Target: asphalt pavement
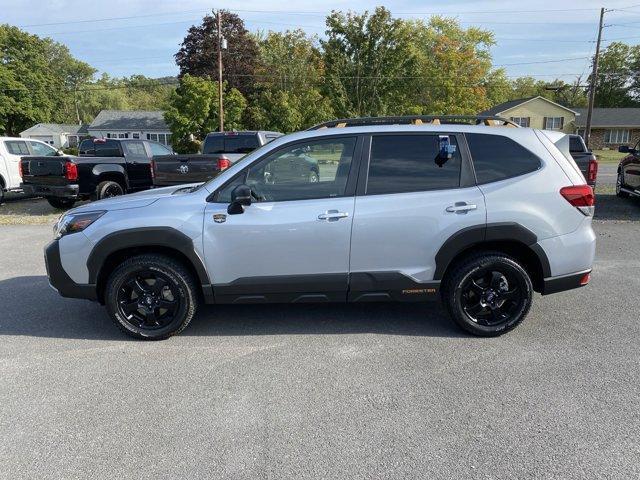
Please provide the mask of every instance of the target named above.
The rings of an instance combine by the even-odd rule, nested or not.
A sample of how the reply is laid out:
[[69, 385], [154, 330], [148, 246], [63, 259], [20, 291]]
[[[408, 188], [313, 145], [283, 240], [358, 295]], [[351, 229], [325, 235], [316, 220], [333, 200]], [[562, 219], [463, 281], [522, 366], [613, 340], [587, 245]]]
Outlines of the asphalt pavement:
[[48, 287], [41, 250], [51, 237], [50, 226], [0, 226], [0, 478], [193, 478], [559, 478], [639, 478], [640, 468], [640, 203], [606, 196], [598, 199], [598, 248], [592, 283], [588, 287], [547, 297], [537, 296], [527, 321], [505, 336], [489, 339], [471, 337], [454, 328], [438, 305], [397, 304], [357, 305], [210, 306], [202, 309], [184, 334], [163, 342], [143, 342], [127, 339], [112, 325], [103, 308], [91, 302], [61, 298]]

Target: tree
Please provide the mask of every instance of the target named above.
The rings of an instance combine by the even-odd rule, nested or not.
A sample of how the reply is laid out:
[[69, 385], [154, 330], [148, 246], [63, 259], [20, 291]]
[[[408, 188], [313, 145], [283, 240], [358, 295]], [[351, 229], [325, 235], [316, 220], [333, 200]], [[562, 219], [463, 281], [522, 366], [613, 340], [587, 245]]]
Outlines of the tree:
[[407, 91], [405, 95], [413, 107], [413, 113], [432, 114], [474, 114], [490, 106], [488, 91], [490, 79], [492, 75], [490, 48], [494, 43], [493, 33], [474, 27], [462, 29], [456, 20], [439, 17], [433, 17], [426, 23], [420, 20], [404, 22], [405, 35], [401, 38], [410, 45], [411, 55], [415, 57], [415, 69], [410, 79], [404, 81]]
[[73, 58], [66, 47], [49, 39], [43, 39], [7, 25], [0, 25], [0, 96], [0, 131], [7, 135], [14, 135], [38, 122], [66, 120], [73, 117], [73, 95], [70, 87], [91, 78], [94, 71], [90, 66]]
[[[168, 109], [165, 113], [165, 119], [172, 133], [172, 144], [175, 150], [181, 153], [191, 153], [197, 150], [198, 146], [209, 132], [217, 130], [219, 121], [218, 102], [218, 83], [210, 80], [185, 74], [180, 80], [180, 84], [171, 96]], [[231, 88], [225, 83], [223, 88], [225, 115], [225, 129], [242, 129], [242, 119], [243, 113], [247, 106], [246, 100], [237, 89]]]
[[383, 7], [377, 7], [371, 16], [367, 11], [361, 15], [350, 12], [346, 14], [334, 11], [327, 18], [327, 39], [320, 43], [324, 49], [325, 75], [324, 91], [331, 99], [333, 107], [337, 115], [346, 117], [383, 115], [397, 113], [404, 113], [407, 94], [407, 79], [415, 70], [415, 56], [411, 49], [406, 29], [402, 20], [392, 18], [390, 12]]
[[252, 97], [252, 104], [247, 115], [249, 124], [254, 128], [289, 132], [303, 129], [331, 118], [333, 114], [329, 99], [321, 94], [320, 89], [322, 85], [323, 63], [321, 54], [314, 44], [313, 39], [307, 37], [302, 30], [282, 32], [270, 32], [263, 38], [259, 40], [260, 54], [260, 64], [257, 71], [258, 82], [256, 86], [256, 92]]
[[[223, 50], [223, 68], [224, 78], [231, 88], [236, 88], [246, 95], [251, 92], [254, 81], [253, 77], [258, 61], [258, 47], [255, 40], [246, 29], [242, 20], [238, 15], [221, 10], [222, 35], [228, 42], [228, 50]], [[191, 27], [183, 41], [180, 49], [175, 55], [176, 62], [180, 69], [180, 77], [188, 74], [192, 76], [207, 77], [213, 80], [218, 79], [218, 71], [217, 54], [218, 50], [217, 29], [217, 21], [214, 15], [205, 15], [201, 25]]]
[[640, 45], [631, 46], [620, 42], [612, 42], [602, 53], [600, 57], [595, 102], [595, 107], [631, 107], [640, 105], [639, 99], [638, 78], [640, 63]]

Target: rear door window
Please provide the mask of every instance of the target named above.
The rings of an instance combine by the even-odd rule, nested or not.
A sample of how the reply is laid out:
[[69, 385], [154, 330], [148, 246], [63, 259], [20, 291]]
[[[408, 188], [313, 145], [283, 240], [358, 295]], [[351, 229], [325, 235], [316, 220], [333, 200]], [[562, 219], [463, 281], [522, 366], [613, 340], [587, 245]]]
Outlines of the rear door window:
[[103, 140], [105, 141], [94, 142], [95, 150], [95, 155], [101, 157], [118, 157], [122, 156], [120, 149], [119, 142], [115, 140]]
[[538, 170], [541, 166], [541, 161], [537, 156], [510, 138], [501, 135], [479, 134], [465, 134], [470, 150], [478, 184], [484, 184], [520, 176]]
[[141, 156], [146, 157], [146, 151], [144, 145], [142, 141], [135, 141], [131, 142], [123, 142], [123, 146], [126, 154], [136, 156]]
[[256, 149], [260, 146], [257, 134], [227, 134], [223, 135], [209, 135], [205, 140], [203, 151], [204, 154], [216, 154], [223, 153], [244, 154], [249, 153]]
[[460, 187], [461, 157], [455, 136], [449, 136], [450, 145], [456, 150], [449, 159], [440, 159], [440, 135], [382, 135], [373, 137], [372, 142], [366, 195], [401, 193], [456, 188]]
[[46, 144], [34, 141], [29, 142], [34, 155], [39, 156], [54, 156], [58, 153], [56, 149]]
[[80, 141], [79, 150], [79, 154], [82, 155], [93, 155], [95, 152], [93, 139], [86, 139], [81, 142]]

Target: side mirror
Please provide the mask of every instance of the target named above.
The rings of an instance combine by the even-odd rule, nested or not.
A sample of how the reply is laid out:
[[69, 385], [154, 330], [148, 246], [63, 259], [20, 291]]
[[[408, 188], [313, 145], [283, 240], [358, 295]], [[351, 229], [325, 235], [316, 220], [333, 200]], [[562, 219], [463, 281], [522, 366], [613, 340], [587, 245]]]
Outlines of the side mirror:
[[622, 145], [618, 147], [618, 152], [623, 153], [629, 153], [630, 151], [629, 147], [626, 145]]
[[232, 190], [231, 195], [231, 202], [227, 210], [229, 215], [239, 214], [244, 213], [244, 207], [252, 204], [252, 198], [250, 186], [243, 184], [237, 186]]

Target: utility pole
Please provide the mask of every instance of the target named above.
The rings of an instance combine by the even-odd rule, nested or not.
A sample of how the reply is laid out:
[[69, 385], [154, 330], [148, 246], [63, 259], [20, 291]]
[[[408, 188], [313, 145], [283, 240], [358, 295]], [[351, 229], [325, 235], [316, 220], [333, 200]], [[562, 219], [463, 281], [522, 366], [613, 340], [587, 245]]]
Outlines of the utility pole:
[[591, 131], [592, 117], [594, 105], [597, 81], [599, 56], [605, 10], [605, 8], [601, 8], [600, 14], [599, 27], [592, 73], [591, 78], [589, 94], [589, 99], [587, 116], [584, 139], [586, 146], [589, 146]]
[[219, 9], [217, 12], [217, 35], [218, 57], [218, 83], [219, 105], [219, 131], [222, 132], [224, 131], [224, 113], [223, 104], [222, 63], [222, 43], [223, 41], [221, 29], [221, 12]]

